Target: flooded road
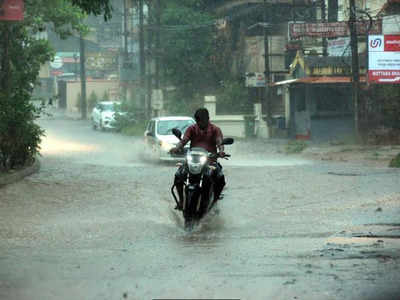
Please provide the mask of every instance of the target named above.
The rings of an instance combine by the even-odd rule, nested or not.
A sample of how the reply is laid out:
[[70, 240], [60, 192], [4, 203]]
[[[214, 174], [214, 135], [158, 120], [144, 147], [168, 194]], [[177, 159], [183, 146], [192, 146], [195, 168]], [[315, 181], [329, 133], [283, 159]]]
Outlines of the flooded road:
[[400, 172], [394, 169], [366, 167], [349, 163], [337, 163], [306, 160], [299, 156], [290, 156], [274, 151], [272, 145], [239, 141], [225, 150], [233, 155], [230, 161], [221, 161], [227, 180], [224, 198], [213, 213], [206, 217], [192, 233], [183, 229], [181, 215], [176, 211], [170, 192], [176, 165], [144, 160], [141, 139], [92, 130], [89, 122], [54, 119], [39, 122], [48, 132], [42, 143], [41, 171], [19, 182], [0, 189], [0, 299], [194, 299], [400, 299], [400, 246], [397, 238], [378, 238], [369, 243], [354, 241], [353, 235], [368, 234], [370, 224], [383, 224], [393, 232], [398, 229], [400, 210]]

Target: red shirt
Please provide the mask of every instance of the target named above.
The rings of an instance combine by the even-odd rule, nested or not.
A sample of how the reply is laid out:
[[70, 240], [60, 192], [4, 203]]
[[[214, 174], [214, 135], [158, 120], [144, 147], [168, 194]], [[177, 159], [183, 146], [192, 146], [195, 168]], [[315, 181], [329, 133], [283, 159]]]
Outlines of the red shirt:
[[209, 122], [206, 130], [202, 130], [196, 123], [188, 127], [181, 142], [183, 146], [189, 141], [191, 141], [190, 147], [201, 147], [207, 150], [208, 152], [217, 153], [217, 144], [221, 144], [223, 137], [222, 132], [219, 127]]

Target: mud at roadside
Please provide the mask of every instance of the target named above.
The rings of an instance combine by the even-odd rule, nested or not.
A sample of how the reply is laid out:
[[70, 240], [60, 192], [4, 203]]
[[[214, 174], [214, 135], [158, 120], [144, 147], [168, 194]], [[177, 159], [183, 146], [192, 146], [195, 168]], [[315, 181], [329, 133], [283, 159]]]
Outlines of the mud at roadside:
[[388, 167], [390, 162], [400, 151], [400, 145], [380, 146], [367, 146], [351, 145], [329, 146], [315, 146], [311, 145], [304, 150], [301, 154], [302, 157], [309, 159], [328, 161], [361, 164], [366, 166], [383, 167]]

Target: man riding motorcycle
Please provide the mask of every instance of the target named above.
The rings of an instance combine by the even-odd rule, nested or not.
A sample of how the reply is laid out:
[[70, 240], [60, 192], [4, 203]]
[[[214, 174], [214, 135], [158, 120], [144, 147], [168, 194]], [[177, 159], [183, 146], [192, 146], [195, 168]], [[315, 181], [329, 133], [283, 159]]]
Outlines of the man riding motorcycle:
[[[185, 132], [184, 136], [176, 146], [170, 150], [171, 153], [175, 153], [183, 150], [183, 148], [189, 141], [191, 142], [190, 147], [201, 147], [214, 154], [217, 154], [217, 148], [219, 152], [219, 157], [225, 157], [224, 148], [222, 144], [223, 136], [222, 132], [219, 127], [213, 124], [209, 120], [209, 111], [205, 108], [200, 108], [195, 112], [194, 117], [196, 124], [191, 125]], [[183, 189], [184, 183], [187, 177], [187, 173], [185, 165], [180, 166], [175, 175], [174, 183], [178, 191], [179, 203], [176, 208], [177, 209], [182, 210], [183, 196]], [[216, 160], [211, 163], [215, 166], [215, 170], [211, 176], [215, 183], [215, 199], [219, 199], [223, 188], [225, 185], [225, 178], [222, 171], [222, 167]]]

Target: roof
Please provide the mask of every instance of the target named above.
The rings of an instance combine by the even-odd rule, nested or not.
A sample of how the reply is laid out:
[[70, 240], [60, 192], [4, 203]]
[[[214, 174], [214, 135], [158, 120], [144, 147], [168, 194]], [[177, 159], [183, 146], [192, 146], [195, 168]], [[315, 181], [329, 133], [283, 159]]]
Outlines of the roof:
[[[299, 84], [303, 83], [304, 84], [334, 84], [347, 83], [351, 83], [352, 81], [352, 77], [348, 76], [318, 76], [314, 77], [305, 77], [296, 79], [286, 80], [278, 82], [273, 83], [272, 86], [276, 86], [288, 84], [295, 84], [293, 83]], [[360, 82], [364, 82], [366, 81], [365, 76], [361, 76], [360, 78]]]

